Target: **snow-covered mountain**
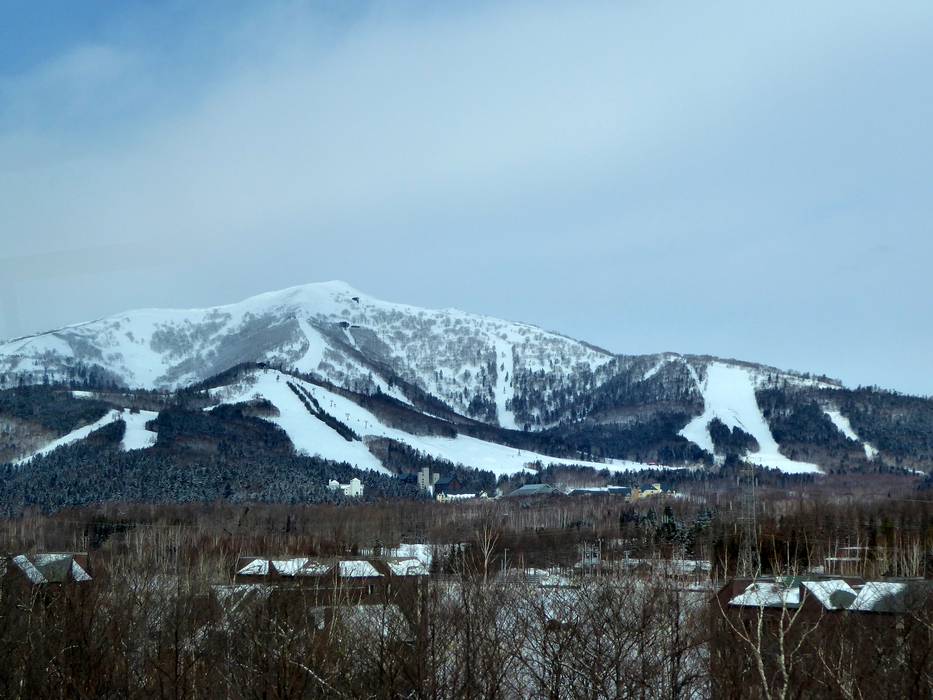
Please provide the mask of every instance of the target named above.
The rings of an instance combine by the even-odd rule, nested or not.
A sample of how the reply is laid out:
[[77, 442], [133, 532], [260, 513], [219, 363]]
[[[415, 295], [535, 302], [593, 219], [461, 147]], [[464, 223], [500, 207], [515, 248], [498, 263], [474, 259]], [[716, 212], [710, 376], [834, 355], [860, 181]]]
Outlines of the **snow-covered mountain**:
[[[835, 381], [740, 361], [670, 353], [642, 356], [619, 355], [537, 327], [451, 309], [431, 310], [377, 300], [339, 281], [301, 286], [255, 296], [239, 303], [205, 309], [133, 311], [0, 344], [0, 387], [62, 382], [73, 387], [200, 391], [212, 406], [261, 401], [273, 408], [264, 418], [284, 430], [298, 452], [383, 471], [385, 444], [398, 444], [440, 460], [511, 474], [534, 462], [571, 463], [622, 469], [651, 465], [722, 464], [729, 456], [790, 472], [817, 472], [823, 467], [890, 459], [883, 446], [903, 410], [886, 413], [895, 423], [880, 425], [876, 408]], [[116, 404], [109, 413], [15, 454], [19, 459], [85, 438], [98, 424], [123, 420], [130, 428], [127, 449], [144, 449], [155, 441], [148, 421]]]
[[236, 304], [196, 310], [141, 309], [0, 344], [0, 375], [8, 387], [25, 378], [26, 382], [73, 380], [95, 369], [123, 387], [153, 389], [175, 389], [199, 382], [243, 362], [263, 362], [315, 375], [340, 386], [369, 394], [378, 390], [408, 402], [399, 379], [439, 399], [455, 411], [509, 428], [518, 428], [511, 406], [515, 376], [547, 373], [556, 387], [580, 371], [590, 375], [612, 361], [613, 354], [526, 324], [508, 322], [455, 310], [429, 310], [375, 300], [340, 281], [302, 286], [256, 296]]

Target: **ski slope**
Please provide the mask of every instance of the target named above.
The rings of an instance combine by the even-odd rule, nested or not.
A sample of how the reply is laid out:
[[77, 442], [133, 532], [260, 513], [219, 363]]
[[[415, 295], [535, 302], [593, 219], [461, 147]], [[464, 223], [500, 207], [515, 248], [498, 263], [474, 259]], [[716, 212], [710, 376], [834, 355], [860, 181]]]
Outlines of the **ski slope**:
[[22, 465], [37, 457], [46, 455], [59, 448], [73, 444], [85, 439], [92, 433], [118, 420], [123, 420], [126, 424], [125, 434], [121, 442], [121, 449], [125, 451], [143, 449], [153, 446], [157, 437], [156, 433], [145, 428], [147, 422], [155, 419], [158, 413], [150, 411], [141, 411], [133, 413], [126, 409], [121, 410], [113, 409], [96, 421], [76, 429], [63, 436], [48, 443], [41, 448], [13, 462], [17, 465]]
[[452, 438], [411, 434], [384, 424], [375, 415], [348, 399], [320, 387], [271, 370], [257, 370], [246, 383], [210, 390], [213, 397], [223, 403], [233, 403], [260, 398], [268, 399], [279, 409], [280, 415], [266, 417], [285, 431], [298, 451], [331, 460], [344, 461], [361, 468], [390, 473], [361, 441], [348, 442], [338, 433], [308, 411], [287, 385], [289, 381], [301, 387], [316, 399], [322, 409], [364, 437], [383, 437], [396, 440], [435, 458], [490, 471], [497, 475], [508, 475], [523, 471], [531, 471], [530, 463], [577, 465], [613, 471], [656, 469], [656, 466], [621, 460], [603, 463], [557, 458], [493, 443], [463, 435]]
[[126, 425], [124, 436], [121, 442], [121, 450], [126, 451], [144, 449], [154, 446], [157, 439], [157, 433], [146, 428], [146, 423], [157, 418], [158, 412], [140, 410], [135, 413], [128, 411], [124, 411], [121, 416]]
[[878, 450], [873, 446], [860, 438], [851, 425], [850, 421], [836, 408], [824, 408], [824, 412], [839, 431], [848, 439], [861, 443], [867, 459], [872, 460], [877, 456]]
[[512, 382], [514, 371], [514, 360], [512, 346], [508, 341], [496, 338], [495, 342], [496, 362], [496, 383], [495, 392], [497, 411], [497, 416], [500, 427], [513, 430], [519, 429], [513, 412], [507, 406], [508, 401], [513, 397]]
[[[306, 388], [313, 386], [274, 371], [254, 372], [255, 383], [235, 389], [231, 394], [228, 386], [212, 390], [211, 394], [226, 403], [235, 403], [260, 398], [268, 399], [279, 411], [279, 415], [263, 417], [283, 429], [299, 453], [349, 463], [359, 468], [391, 474], [361, 441], [348, 441], [329, 426], [309, 413], [301, 401], [288, 386], [288, 381]], [[322, 408], [339, 420], [349, 425], [341, 411], [329, 408], [322, 403]]]
[[713, 419], [717, 418], [730, 428], [737, 427], [754, 437], [760, 446], [758, 451], [749, 453], [744, 457], [748, 462], [770, 468], [775, 468], [788, 473], [820, 473], [818, 465], [791, 460], [782, 454], [759, 407], [755, 395], [755, 381], [747, 368], [715, 362], [708, 366], [705, 379], [699, 384], [704, 401], [704, 412], [689, 422], [680, 432], [682, 436], [714, 455], [715, 450], [708, 426]]

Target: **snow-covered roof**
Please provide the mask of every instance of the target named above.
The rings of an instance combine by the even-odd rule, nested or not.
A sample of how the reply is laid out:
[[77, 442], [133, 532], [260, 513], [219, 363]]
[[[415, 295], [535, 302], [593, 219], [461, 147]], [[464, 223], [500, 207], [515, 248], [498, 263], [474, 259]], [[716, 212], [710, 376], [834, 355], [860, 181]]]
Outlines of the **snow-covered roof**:
[[74, 580], [80, 582], [90, 581], [92, 578], [84, 568], [80, 566], [76, 560], [72, 559], [71, 564], [71, 575]]
[[266, 576], [270, 574], [276, 574], [286, 577], [317, 576], [324, 574], [330, 569], [328, 565], [307, 557], [282, 557], [274, 559], [258, 558], [253, 559], [237, 570], [237, 574], [243, 576]]
[[386, 563], [393, 575], [398, 576], [426, 576], [429, 572], [422, 562], [415, 558], [408, 558], [406, 559], [386, 560]]
[[33, 584], [43, 584], [48, 582], [42, 574], [25, 555], [18, 555], [13, 558], [13, 562], [27, 577]]
[[908, 590], [907, 584], [903, 582], [868, 582], [862, 586], [854, 600], [849, 607], [850, 610], [866, 612], [896, 612], [904, 609], [904, 599]]
[[736, 596], [729, 601], [729, 605], [734, 606], [794, 608], [798, 607], [800, 603], [800, 587], [795, 585], [787, 586], [778, 582], [753, 582], [746, 588], [744, 592]]
[[252, 576], [266, 576], [269, 572], [269, 560], [258, 558], [251, 561], [237, 571], [237, 575]]
[[832, 579], [830, 580], [823, 580], [803, 581], [802, 584], [820, 603], [827, 610], [847, 609], [856, 597], [856, 592], [848, 583], [841, 579]]
[[270, 565], [275, 572], [283, 576], [295, 576], [299, 574], [305, 565], [309, 563], [309, 558], [295, 558], [274, 560], [270, 560]]
[[401, 544], [397, 547], [386, 549], [385, 555], [400, 558], [413, 558], [418, 560], [426, 567], [430, 568], [433, 558], [434, 545], [423, 543], [415, 543], [413, 544]]
[[363, 560], [343, 560], [339, 562], [339, 576], [346, 578], [357, 578], [378, 577], [382, 576], [370, 562]]
[[13, 558], [12, 562], [28, 579], [33, 584], [62, 583], [71, 581], [85, 582], [93, 579], [84, 568], [75, 560], [74, 553], [41, 553], [30, 556], [18, 555]]
[[785, 581], [759, 581], [749, 584], [744, 592], [732, 598], [728, 603], [732, 606], [768, 607], [780, 607], [797, 608], [801, 602], [801, 591], [813, 596], [826, 610], [847, 610], [855, 612], [904, 612], [909, 605], [908, 597], [913, 591], [919, 595], [928, 591], [923, 581], [914, 582], [896, 581], [872, 581], [854, 588], [842, 579], [802, 580], [794, 579]]

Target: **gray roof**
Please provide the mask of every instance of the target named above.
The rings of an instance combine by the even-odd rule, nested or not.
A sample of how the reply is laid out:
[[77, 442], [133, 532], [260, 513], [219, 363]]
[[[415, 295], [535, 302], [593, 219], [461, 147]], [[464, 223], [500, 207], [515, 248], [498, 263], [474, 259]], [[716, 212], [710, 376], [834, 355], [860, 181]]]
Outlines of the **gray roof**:
[[559, 493], [554, 487], [548, 484], [527, 484], [509, 493], [509, 497], [516, 497], [538, 495], [548, 495], [556, 493]]

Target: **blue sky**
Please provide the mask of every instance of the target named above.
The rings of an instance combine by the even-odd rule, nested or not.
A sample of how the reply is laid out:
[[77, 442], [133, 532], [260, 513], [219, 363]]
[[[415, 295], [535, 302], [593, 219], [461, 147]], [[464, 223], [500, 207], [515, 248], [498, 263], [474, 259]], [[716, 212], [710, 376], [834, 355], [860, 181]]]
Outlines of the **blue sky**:
[[627, 354], [671, 350], [743, 358], [921, 394], [933, 394], [933, 195], [933, 3], [785, 3], [767, 9], [737, 2], [490, 3], [244, 2], [10, 2], [3, 3], [0, 41], [0, 337], [10, 337], [137, 307], [211, 305], [299, 283], [341, 278], [374, 296], [426, 306], [449, 306], [538, 324]]

